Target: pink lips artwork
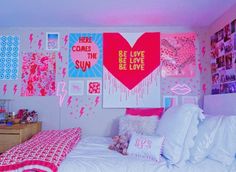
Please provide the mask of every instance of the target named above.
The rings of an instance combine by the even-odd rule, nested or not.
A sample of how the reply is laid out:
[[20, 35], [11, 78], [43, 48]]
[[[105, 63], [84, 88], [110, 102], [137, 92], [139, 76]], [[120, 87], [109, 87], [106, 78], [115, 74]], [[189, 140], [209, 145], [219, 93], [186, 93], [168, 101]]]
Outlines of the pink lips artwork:
[[185, 84], [181, 85], [182, 84], [176, 84], [175, 86], [171, 88], [171, 91], [176, 94], [179, 95], [185, 95], [191, 92], [192, 91], [190, 87], [189, 86]]

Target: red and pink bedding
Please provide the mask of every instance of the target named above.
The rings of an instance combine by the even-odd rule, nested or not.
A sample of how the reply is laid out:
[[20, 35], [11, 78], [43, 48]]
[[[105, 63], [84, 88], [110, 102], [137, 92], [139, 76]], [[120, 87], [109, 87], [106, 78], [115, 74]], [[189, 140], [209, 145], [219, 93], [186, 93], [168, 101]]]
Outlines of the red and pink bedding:
[[74, 129], [42, 131], [33, 137], [33, 138], [21, 144], [14, 147], [0, 156], [0, 171], [18, 171], [16, 170], [27, 172], [31, 171], [38, 172], [53, 171], [51, 172], [56, 172], [61, 163], [65, 158], [66, 156], [79, 141], [81, 137], [81, 128], [72, 128]]

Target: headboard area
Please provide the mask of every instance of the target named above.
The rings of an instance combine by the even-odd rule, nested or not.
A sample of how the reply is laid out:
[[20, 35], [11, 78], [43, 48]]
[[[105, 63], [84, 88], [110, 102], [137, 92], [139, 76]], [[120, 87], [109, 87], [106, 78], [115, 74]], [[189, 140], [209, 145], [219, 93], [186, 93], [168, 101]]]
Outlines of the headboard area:
[[205, 114], [214, 115], [236, 115], [236, 93], [232, 94], [227, 94], [209, 95], [205, 95], [204, 98], [204, 108], [203, 106], [204, 112]]

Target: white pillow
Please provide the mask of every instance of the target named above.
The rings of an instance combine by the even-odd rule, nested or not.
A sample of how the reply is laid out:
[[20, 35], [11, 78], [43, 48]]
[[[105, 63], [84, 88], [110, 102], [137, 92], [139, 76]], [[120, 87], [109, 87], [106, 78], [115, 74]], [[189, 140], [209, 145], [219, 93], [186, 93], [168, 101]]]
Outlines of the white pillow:
[[212, 148], [213, 144], [215, 140], [215, 137], [222, 121], [223, 117], [221, 116], [208, 116], [210, 117], [206, 117], [206, 118], [199, 126], [199, 130], [197, 135], [195, 139], [195, 144], [193, 148], [192, 148], [190, 152], [191, 152], [190, 161], [193, 163], [197, 163], [203, 160], [208, 156]]
[[128, 151], [128, 155], [131, 155], [147, 159], [153, 160], [158, 162], [160, 161], [160, 157], [164, 140], [164, 137], [158, 136], [147, 136], [139, 134], [133, 133], [129, 144]]
[[210, 159], [216, 160], [220, 162], [225, 165], [231, 165], [235, 158], [236, 148], [236, 116], [227, 116], [223, 117], [223, 120], [217, 133], [215, 142], [209, 156]]
[[204, 119], [204, 115], [202, 113], [202, 109], [200, 109], [197, 105], [191, 104], [185, 104], [178, 106], [174, 106], [168, 109], [164, 114], [159, 123], [157, 127], [157, 131], [156, 133], [165, 137], [165, 143], [163, 149], [163, 154], [169, 161], [169, 163], [179, 166], [187, 160], [189, 159], [190, 155], [190, 148], [194, 146], [194, 143], [193, 138], [197, 135], [198, 129], [198, 124], [200, 120]]
[[150, 116], [146, 117], [140, 116], [134, 116], [124, 115], [126, 116], [122, 116], [119, 121], [119, 135], [123, 135], [128, 134], [126, 135], [131, 136], [132, 133], [138, 133], [148, 135], [154, 135], [157, 125], [158, 121], [158, 117], [156, 116]]

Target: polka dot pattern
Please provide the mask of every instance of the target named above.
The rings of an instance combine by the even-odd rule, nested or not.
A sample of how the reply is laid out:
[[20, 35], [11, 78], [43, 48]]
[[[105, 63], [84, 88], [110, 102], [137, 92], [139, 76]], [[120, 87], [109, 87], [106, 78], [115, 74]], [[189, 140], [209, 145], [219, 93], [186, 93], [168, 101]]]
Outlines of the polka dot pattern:
[[19, 37], [15, 36], [0, 36], [0, 80], [16, 80], [18, 75], [19, 57]]

